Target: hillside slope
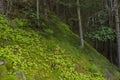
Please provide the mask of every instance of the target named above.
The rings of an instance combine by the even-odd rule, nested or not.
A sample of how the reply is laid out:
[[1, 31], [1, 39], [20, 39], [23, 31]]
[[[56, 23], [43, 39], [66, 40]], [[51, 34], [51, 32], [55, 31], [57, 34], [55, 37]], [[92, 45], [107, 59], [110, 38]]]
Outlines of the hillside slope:
[[0, 65], [0, 80], [119, 80], [120, 78], [120, 74], [118, 70], [114, 65], [110, 64], [108, 60], [100, 54], [88, 44], [86, 43], [85, 42], [85, 47], [83, 50], [79, 45], [79, 37], [76, 35], [68, 28], [69, 26], [65, 24], [56, 17], [52, 15], [51, 19], [47, 22], [41, 22], [41, 24], [44, 29], [41, 31], [35, 29], [31, 27], [31, 25], [28, 20], [16, 19], [9, 21], [6, 19], [1, 15], [0, 16], [0, 62], [4, 61], [4, 65]]

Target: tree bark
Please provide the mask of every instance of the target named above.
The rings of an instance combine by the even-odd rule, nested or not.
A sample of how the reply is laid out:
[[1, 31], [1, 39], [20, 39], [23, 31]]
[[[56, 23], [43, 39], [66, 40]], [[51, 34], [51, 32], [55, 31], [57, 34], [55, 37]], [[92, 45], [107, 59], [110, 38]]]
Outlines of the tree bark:
[[5, 13], [5, 8], [4, 1], [2, 0], [0, 2], [0, 13], [3, 14]]
[[80, 39], [80, 44], [83, 49], [84, 46], [83, 33], [82, 29], [81, 18], [81, 14], [79, 4], [80, 4], [79, 0], [77, 0], [77, 6], [78, 4], [77, 9], [78, 19], [79, 27]]
[[40, 10], [39, 5], [39, 0], [37, 0], [36, 4], [37, 12], [37, 22], [38, 28], [40, 26], [39, 21], [40, 17], [39, 14]]
[[117, 44], [118, 56], [118, 66], [120, 69], [120, 29], [119, 20], [118, 7], [118, 3], [117, 5], [118, 1], [116, 0], [114, 0], [114, 4], [115, 12], [115, 20], [116, 28], [117, 40]]
[[44, 13], [45, 19], [47, 22], [48, 17], [47, 10], [47, 1], [46, 0], [42, 0], [45, 2], [43, 2], [44, 8]]

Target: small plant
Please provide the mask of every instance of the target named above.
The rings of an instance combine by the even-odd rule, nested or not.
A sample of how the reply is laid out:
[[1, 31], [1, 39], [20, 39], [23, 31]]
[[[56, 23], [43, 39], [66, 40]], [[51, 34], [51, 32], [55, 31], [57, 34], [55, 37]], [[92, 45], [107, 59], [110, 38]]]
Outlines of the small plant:
[[12, 21], [15, 23], [16, 23], [16, 27], [30, 27], [31, 25], [28, 21], [27, 19], [20, 19], [16, 18]]
[[48, 34], [53, 34], [55, 32], [53, 30], [48, 28], [49, 29], [45, 29], [44, 32]]
[[94, 40], [96, 40], [104, 42], [108, 40], [114, 40], [116, 35], [115, 36], [115, 32], [112, 28], [106, 27], [99, 27], [101, 28], [97, 28], [99, 29], [94, 32], [90, 33], [87, 34], [88, 37]]
[[2, 80], [18, 80], [18, 78], [16, 76], [10, 75], [5, 78]]

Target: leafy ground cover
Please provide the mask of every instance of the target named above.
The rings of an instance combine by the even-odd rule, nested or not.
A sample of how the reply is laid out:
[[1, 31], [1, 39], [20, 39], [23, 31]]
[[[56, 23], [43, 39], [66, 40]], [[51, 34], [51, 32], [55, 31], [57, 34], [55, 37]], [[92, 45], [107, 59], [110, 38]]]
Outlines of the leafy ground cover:
[[79, 46], [79, 37], [72, 32], [69, 28], [69, 26], [65, 24], [56, 17], [52, 16], [50, 21], [46, 23], [44, 22], [40, 22], [42, 23], [42, 27], [44, 27], [43, 31], [35, 30], [31, 27], [31, 25], [28, 20], [20, 19], [16, 19], [9, 21], [4, 17], [4, 16], [0, 15], [0, 61], [5, 61], [4, 65], [0, 66], [0, 80], [119, 80], [120, 76], [119, 69], [117, 69], [114, 65], [110, 64], [108, 60], [97, 52], [96, 50], [92, 48], [89, 44], [85, 43], [85, 47], [84, 49]]

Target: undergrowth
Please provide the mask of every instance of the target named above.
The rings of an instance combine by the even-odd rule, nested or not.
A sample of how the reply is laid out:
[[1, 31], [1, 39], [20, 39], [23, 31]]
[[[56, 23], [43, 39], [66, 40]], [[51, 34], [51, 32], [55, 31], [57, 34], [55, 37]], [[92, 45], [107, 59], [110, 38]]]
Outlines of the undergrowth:
[[[109, 63], [105, 58], [100, 55], [95, 51], [92, 49], [90, 49], [89, 45], [87, 46], [87, 42], [86, 45], [87, 49], [85, 50], [81, 49], [78, 44], [79, 40], [79, 38], [73, 33], [69, 30], [68, 26], [63, 23], [59, 20], [57, 20], [54, 16], [51, 20], [52, 22], [44, 23], [44, 26], [47, 26], [49, 24], [48, 28], [46, 27], [43, 31], [43, 32], [36, 31], [34, 30], [30, 27], [28, 27], [32, 25], [26, 20], [16, 19], [9, 21], [4, 17], [0, 15], [0, 42], [0, 61], [5, 61], [5, 65], [0, 66], [0, 79], [3, 80], [106, 80], [104, 73], [105, 68], [102, 72], [100, 67], [96, 65], [98, 61], [93, 62], [98, 59], [91, 58], [94, 60], [93, 61], [89, 58], [95, 56], [91, 56], [94, 53], [97, 58], [98, 55], [101, 59], [105, 60], [105, 63]], [[120, 73], [115, 70], [118, 76], [119, 74]], [[102, 65], [102, 63], [101, 63], [97, 65]], [[90, 52], [89, 50], [93, 50], [93, 51]], [[115, 76], [116, 78], [116, 75], [112, 76], [114, 77]], [[91, 52], [90, 53], [90, 54], [87, 53]], [[89, 61], [91, 60], [92, 62]]]

